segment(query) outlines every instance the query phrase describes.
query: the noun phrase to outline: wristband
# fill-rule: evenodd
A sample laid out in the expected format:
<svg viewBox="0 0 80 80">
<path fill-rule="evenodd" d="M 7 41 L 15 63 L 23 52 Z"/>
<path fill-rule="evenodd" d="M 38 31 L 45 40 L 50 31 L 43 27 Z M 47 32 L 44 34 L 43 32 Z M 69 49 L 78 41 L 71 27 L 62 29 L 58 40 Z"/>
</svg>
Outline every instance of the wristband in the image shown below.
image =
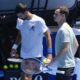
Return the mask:
<svg viewBox="0 0 80 80">
<path fill-rule="evenodd" d="M 12 47 L 12 49 L 17 49 L 18 47 L 17 43 L 16 45 L 15 43 Z"/>
<path fill-rule="evenodd" d="M 52 48 L 48 48 L 47 51 L 48 53 L 52 53 Z"/>
</svg>

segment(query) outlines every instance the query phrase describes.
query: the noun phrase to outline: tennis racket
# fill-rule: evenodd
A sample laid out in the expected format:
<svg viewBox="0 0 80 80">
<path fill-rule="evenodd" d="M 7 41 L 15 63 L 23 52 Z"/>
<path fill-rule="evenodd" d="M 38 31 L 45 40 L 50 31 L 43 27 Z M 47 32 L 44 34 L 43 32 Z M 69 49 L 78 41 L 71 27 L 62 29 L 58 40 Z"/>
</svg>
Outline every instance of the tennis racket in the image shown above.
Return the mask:
<svg viewBox="0 0 80 80">
<path fill-rule="evenodd" d="M 21 70 L 25 73 L 30 75 L 37 74 L 38 74 L 44 71 L 51 71 L 52 69 L 47 67 L 46 65 L 45 67 L 45 65 L 41 60 L 34 58 L 21 59 L 17 58 L 8 58 L 7 60 L 11 62 L 20 62 L 21 64 Z"/>
</svg>

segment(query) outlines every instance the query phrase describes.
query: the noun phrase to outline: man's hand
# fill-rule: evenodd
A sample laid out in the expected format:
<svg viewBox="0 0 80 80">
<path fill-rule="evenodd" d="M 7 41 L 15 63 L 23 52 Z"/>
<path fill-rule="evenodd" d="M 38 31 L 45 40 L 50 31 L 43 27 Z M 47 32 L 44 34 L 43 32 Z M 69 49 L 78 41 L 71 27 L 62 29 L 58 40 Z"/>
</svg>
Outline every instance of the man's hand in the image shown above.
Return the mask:
<svg viewBox="0 0 80 80">
<path fill-rule="evenodd" d="M 42 60 L 46 67 L 51 61 L 51 60 L 47 58 L 45 58 Z"/>
<path fill-rule="evenodd" d="M 10 53 L 11 57 L 16 57 L 16 54 L 17 50 L 16 49 L 12 49 Z"/>
</svg>

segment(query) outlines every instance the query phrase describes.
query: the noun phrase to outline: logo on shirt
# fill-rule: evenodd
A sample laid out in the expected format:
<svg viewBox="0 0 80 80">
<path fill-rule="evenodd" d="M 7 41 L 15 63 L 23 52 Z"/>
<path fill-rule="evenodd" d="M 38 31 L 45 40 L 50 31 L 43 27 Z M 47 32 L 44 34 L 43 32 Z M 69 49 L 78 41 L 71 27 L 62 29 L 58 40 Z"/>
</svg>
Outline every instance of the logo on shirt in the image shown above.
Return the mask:
<svg viewBox="0 0 80 80">
<path fill-rule="evenodd" d="M 33 26 L 29 29 L 32 30 L 34 31 L 35 30 L 35 26 Z"/>
</svg>

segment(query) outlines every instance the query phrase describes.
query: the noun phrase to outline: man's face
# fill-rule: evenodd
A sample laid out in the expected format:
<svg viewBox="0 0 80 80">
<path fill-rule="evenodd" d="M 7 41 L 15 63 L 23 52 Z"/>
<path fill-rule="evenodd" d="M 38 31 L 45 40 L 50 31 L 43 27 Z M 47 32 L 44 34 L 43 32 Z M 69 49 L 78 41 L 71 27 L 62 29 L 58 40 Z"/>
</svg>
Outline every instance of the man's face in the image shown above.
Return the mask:
<svg viewBox="0 0 80 80">
<path fill-rule="evenodd" d="M 62 20 L 62 14 L 60 13 L 60 9 L 56 9 L 58 10 L 55 10 L 54 16 L 52 17 L 54 17 L 54 21 L 58 23 L 59 22 Z"/>
<path fill-rule="evenodd" d="M 26 17 L 25 13 L 17 13 L 18 18 L 23 19 L 23 21 Z"/>
</svg>

